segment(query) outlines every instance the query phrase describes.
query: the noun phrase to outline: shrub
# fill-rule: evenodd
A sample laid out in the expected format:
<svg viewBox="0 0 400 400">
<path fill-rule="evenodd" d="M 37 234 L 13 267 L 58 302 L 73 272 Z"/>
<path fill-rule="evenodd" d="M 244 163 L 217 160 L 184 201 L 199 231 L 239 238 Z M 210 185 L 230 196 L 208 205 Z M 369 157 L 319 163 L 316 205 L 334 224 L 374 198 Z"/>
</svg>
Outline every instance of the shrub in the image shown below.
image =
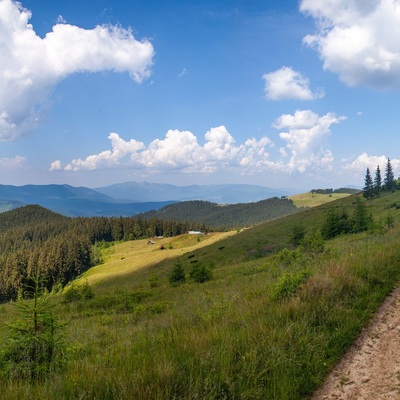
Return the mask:
<svg viewBox="0 0 400 400">
<path fill-rule="evenodd" d="M 182 266 L 179 262 L 177 262 L 174 267 L 169 277 L 169 281 L 172 286 L 178 286 L 182 284 L 186 281 L 185 272 Z"/>
<path fill-rule="evenodd" d="M 305 236 L 306 232 L 306 227 L 302 224 L 297 224 L 292 227 L 290 242 L 290 243 L 296 246 L 300 245 L 301 242 Z"/>
<path fill-rule="evenodd" d="M 94 292 L 92 288 L 88 283 L 89 282 L 85 282 L 83 285 L 79 286 L 73 284 L 64 291 L 63 300 L 66 303 L 78 300 L 88 300 L 94 298 Z"/>
<path fill-rule="evenodd" d="M 151 288 L 159 287 L 160 284 L 159 281 L 158 277 L 156 275 L 152 274 L 148 279 L 149 283 Z"/>
<path fill-rule="evenodd" d="M 199 265 L 200 264 L 195 264 L 193 267 L 191 273 L 190 271 L 190 276 L 195 282 L 199 283 L 203 283 L 208 281 L 212 279 L 213 275 L 211 270 L 212 269 L 207 267 Z"/>
<path fill-rule="evenodd" d="M 307 271 L 303 271 L 297 274 L 290 273 L 286 273 L 281 276 L 275 286 L 274 298 L 279 299 L 283 299 L 288 298 L 296 294 L 303 283 L 307 281 L 307 280 L 311 275 L 311 273 Z"/>
</svg>

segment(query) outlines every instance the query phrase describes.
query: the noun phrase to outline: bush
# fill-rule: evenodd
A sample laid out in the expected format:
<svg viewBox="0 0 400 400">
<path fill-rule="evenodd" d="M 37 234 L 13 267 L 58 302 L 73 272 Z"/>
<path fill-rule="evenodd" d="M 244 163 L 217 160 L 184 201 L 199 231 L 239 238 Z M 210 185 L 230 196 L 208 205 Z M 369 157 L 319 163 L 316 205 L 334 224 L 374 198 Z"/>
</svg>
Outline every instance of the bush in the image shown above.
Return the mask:
<svg viewBox="0 0 400 400">
<path fill-rule="evenodd" d="M 214 277 L 213 276 L 211 268 L 208 268 L 204 266 L 198 265 L 200 264 L 195 264 L 193 267 L 191 273 L 190 271 L 190 276 L 195 282 L 199 283 L 203 283 L 208 281 L 212 279 Z"/>
<path fill-rule="evenodd" d="M 290 273 L 286 273 L 281 276 L 276 284 L 275 288 L 274 297 L 277 299 L 283 299 L 288 298 L 296 294 L 301 286 L 311 275 L 311 273 L 307 271 L 302 272 L 297 274 Z"/>
<path fill-rule="evenodd" d="M 300 245 L 301 242 L 305 236 L 306 232 L 306 227 L 302 224 L 297 224 L 292 227 L 290 242 L 290 243 L 296 246 Z"/>
<path fill-rule="evenodd" d="M 159 284 L 159 280 L 157 276 L 153 274 L 154 275 L 151 275 L 148 279 L 149 283 L 151 288 L 159 287 L 160 283 Z"/>
<path fill-rule="evenodd" d="M 174 267 L 169 277 L 169 281 L 172 286 L 178 286 L 182 284 L 186 281 L 185 272 L 182 266 L 179 262 L 177 262 Z"/>
<path fill-rule="evenodd" d="M 91 286 L 86 282 L 83 285 L 79 286 L 73 284 L 64 291 L 63 301 L 67 303 L 70 302 L 80 300 L 88 300 L 94 298 L 94 292 Z"/>
</svg>

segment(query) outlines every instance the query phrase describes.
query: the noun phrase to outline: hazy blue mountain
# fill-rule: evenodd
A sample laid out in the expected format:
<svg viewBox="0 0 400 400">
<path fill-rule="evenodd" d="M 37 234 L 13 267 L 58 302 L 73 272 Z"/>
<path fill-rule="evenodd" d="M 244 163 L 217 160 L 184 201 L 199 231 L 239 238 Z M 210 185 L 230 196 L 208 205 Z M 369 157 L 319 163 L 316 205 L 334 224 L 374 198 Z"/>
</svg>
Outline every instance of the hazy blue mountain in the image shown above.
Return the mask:
<svg viewBox="0 0 400 400">
<path fill-rule="evenodd" d="M 0 185 L 0 211 L 5 211 L 25 205 L 30 204 L 37 204 L 58 213 L 68 216 L 131 216 L 151 210 L 156 210 L 166 205 L 173 203 L 173 201 L 147 202 L 137 202 L 117 200 L 111 197 L 88 188 L 84 187 L 75 187 L 68 185 L 28 185 L 22 186 Z"/>
<path fill-rule="evenodd" d="M 138 202 L 175 200 L 176 201 L 201 200 L 209 201 L 220 204 L 230 204 L 254 202 L 273 197 L 279 197 L 289 195 L 295 191 L 275 189 L 254 185 L 238 184 L 200 185 L 178 186 L 167 184 L 161 184 L 145 182 L 127 182 L 94 189 L 98 192 L 116 198 Z"/>
</svg>

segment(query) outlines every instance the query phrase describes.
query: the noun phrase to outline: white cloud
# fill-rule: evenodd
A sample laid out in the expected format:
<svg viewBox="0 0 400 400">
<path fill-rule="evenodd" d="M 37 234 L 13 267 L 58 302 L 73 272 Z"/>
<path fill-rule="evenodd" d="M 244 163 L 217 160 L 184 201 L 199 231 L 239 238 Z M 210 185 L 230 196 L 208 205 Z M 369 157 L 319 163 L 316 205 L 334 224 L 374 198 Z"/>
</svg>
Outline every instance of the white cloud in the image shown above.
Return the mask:
<svg viewBox="0 0 400 400">
<path fill-rule="evenodd" d="M 324 143 L 326 139 L 330 134 L 330 125 L 339 123 L 346 118 L 342 116 L 337 116 L 333 113 L 328 113 L 322 117 L 310 110 L 298 110 L 293 115 L 285 114 L 278 118 L 273 127 L 280 130 L 287 129 L 279 134 L 282 140 L 286 142 L 285 148 L 280 150 L 282 155 L 290 154 L 290 158 L 286 165 L 289 171 L 295 171 L 304 172 L 308 169 L 319 169 L 330 168 L 333 161 L 332 151 L 324 149 Z"/>
<path fill-rule="evenodd" d="M 112 146 L 112 150 L 107 150 L 95 155 L 91 155 L 84 159 L 73 159 L 64 169 L 68 171 L 77 171 L 82 169 L 93 170 L 116 166 L 128 154 L 133 155 L 139 150 L 143 148 L 144 144 L 133 139 L 127 142 L 120 138 L 117 133 L 111 133 L 108 137 L 110 139 Z M 61 167 L 61 163 L 55 161 L 50 165 L 54 164 Z"/>
<path fill-rule="evenodd" d="M 138 83 L 149 76 L 154 52 L 153 46 L 147 40 L 139 41 L 135 39 L 131 31 L 117 26 L 97 26 L 93 29 L 88 30 L 64 23 L 56 24 L 53 28 L 43 39 L 37 35 L 29 21 L 32 13 L 22 7 L 20 3 L 12 0 L 0 0 L 0 140 L 12 140 L 32 128 L 32 123 L 39 119 L 39 113 L 53 87 L 60 81 L 69 75 L 78 72 L 97 72 L 101 71 L 128 72 L 134 80 Z"/>
<path fill-rule="evenodd" d="M 398 0 L 324 0 L 301 0 L 300 11 L 314 18 L 317 23 L 317 32 L 306 36 L 303 40 L 306 44 L 315 48 L 323 61 L 324 69 L 337 73 L 342 81 L 351 86 L 362 85 L 383 89 L 400 86 L 400 4 Z"/>
<path fill-rule="evenodd" d="M 323 90 L 319 89 L 315 92 L 312 92 L 309 86 L 309 80 L 305 78 L 298 72 L 289 67 L 284 66 L 278 70 L 263 75 L 263 79 L 265 80 L 265 93 L 267 98 L 273 100 L 299 99 L 300 100 L 310 100 L 324 97 Z"/>
<path fill-rule="evenodd" d="M 112 149 L 103 151 L 98 154 L 88 156 L 84 159 L 74 159 L 63 168 L 68 171 L 93 170 L 107 168 L 116 168 L 145 169 L 154 173 L 167 170 L 179 170 L 185 173 L 197 172 L 210 173 L 220 170 L 241 169 L 241 174 L 257 168 L 265 168 L 272 163 L 268 159 L 269 154 L 265 148 L 273 145 L 269 138 L 264 137 L 259 140 L 253 138 L 247 139 L 244 144 L 236 145 L 234 139 L 224 126 L 209 129 L 205 136 L 205 145 L 200 145 L 195 135 L 189 131 L 169 130 L 164 139 L 157 139 L 153 141 L 146 147 L 141 143 L 132 139 L 128 142 L 123 140 L 116 132 L 109 135 L 112 145 Z M 61 168 L 61 164 L 58 159 L 51 164 L 50 169 L 55 170 Z"/>
<path fill-rule="evenodd" d="M 13 170 L 22 168 L 26 160 L 26 158 L 21 156 L 17 156 L 13 157 L 10 157 L 0 158 L 0 167 L 5 170 Z"/>
<path fill-rule="evenodd" d="M 294 115 L 283 115 L 276 120 L 275 128 L 288 130 L 279 134 L 280 138 L 285 144 L 276 150 L 275 158 L 271 157 L 269 150 L 275 146 L 268 137 L 246 139 L 243 143 L 237 144 L 234 138 L 224 126 L 211 128 L 204 136 L 205 141 L 202 146 L 195 135 L 189 131 L 169 130 L 163 139 L 155 139 L 147 146 L 133 139 L 126 141 L 116 133 L 111 133 L 109 137 L 112 148 L 89 156 L 83 159 L 78 158 L 73 160 L 63 168 L 68 171 L 93 170 L 116 168 L 144 171 L 152 174 L 170 171 L 179 171 L 183 173 L 212 173 L 220 171 L 233 171 L 240 174 L 251 174 L 269 170 L 288 173 L 296 172 L 317 171 L 330 168 L 333 161 L 333 156 L 330 150 L 324 148 L 325 139 L 329 136 L 331 125 L 341 122 L 345 117 L 337 117 L 333 112 L 320 117 L 310 110 L 296 111 Z M 50 169 L 55 170 L 62 168 L 61 163 L 57 160 L 51 164 Z"/>
<path fill-rule="evenodd" d="M 49 171 L 54 171 L 61 170 L 62 168 L 61 162 L 60 160 L 56 160 L 52 162 L 50 166 Z"/>
<path fill-rule="evenodd" d="M 384 155 L 378 156 L 371 156 L 364 152 L 360 155 L 352 162 L 344 165 L 343 170 L 352 174 L 359 179 L 365 176 L 366 169 L 369 168 L 372 175 L 379 164 L 381 172 L 383 178 L 384 172 L 386 167 L 388 158 Z M 391 159 L 390 162 L 392 167 L 395 174 L 396 175 L 400 173 L 400 159 Z"/>
</svg>

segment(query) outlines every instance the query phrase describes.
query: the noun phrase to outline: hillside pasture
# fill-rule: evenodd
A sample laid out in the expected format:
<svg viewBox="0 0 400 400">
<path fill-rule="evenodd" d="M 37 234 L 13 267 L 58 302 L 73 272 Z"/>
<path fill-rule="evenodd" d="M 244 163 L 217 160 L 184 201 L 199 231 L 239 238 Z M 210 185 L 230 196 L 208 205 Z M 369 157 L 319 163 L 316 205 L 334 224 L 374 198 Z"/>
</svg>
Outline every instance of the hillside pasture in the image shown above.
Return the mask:
<svg viewBox="0 0 400 400">
<path fill-rule="evenodd" d="M 168 238 L 158 238 L 137 240 L 117 243 L 102 250 L 104 262 L 90 269 L 74 282 L 74 284 L 80 284 L 84 282 L 96 286 L 100 291 L 102 287 L 116 286 L 125 288 L 132 287 L 135 283 L 135 273 L 142 269 L 149 268 L 162 262 L 170 262 L 188 252 L 197 250 L 232 236 L 236 231 L 209 233 L 205 235 L 186 234 Z M 155 244 L 149 244 L 150 241 Z"/>
<path fill-rule="evenodd" d="M 48 398 L 59 400 L 68 398 L 93 399 L 256 399 L 297 400 L 309 398 L 354 340 L 378 307 L 400 279 L 400 193 L 394 193 L 365 203 L 376 221 L 376 227 L 368 232 L 338 237 L 325 243 L 324 252 L 290 246 L 290 233 L 293 226 L 303 224 L 310 235 L 322 224 L 331 207 L 348 210 L 351 215 L 360 196 L 352 196 L 244 230 L 229 236 L 192 237 L 185 235 L 172 239 L 159 239 L 150 250 L 146 241 L 118 243 L 103 250 L 104 264 L 94 268 L 79 279 L 92 284 L 95 295 L 92 299 L 64 302 L 63 294 L 54 296 L 60 318 L 66 321 L 66 366 L 42 382 L 28 382 L 0 377 L 0 382 L 5 398 L 16 399 Z M 212 268 L 213 279 L 201 285 L 190 278 L 190 270 L 197 264 Z M 176 262 L 182 263 L 187 281 L 176 288 L 169 284 L 168 276 Z M 12 305 L 0 306 L 0 316 L 4 322 L 12 322 Z M 390 229 L 384 222 L 389 215 L 394 222 Z M 159 280 L 153 287 L 149 279 L 153 275 Z M 147 257 L 155 257 L 152 263 L 142 264 Z M 6 333 L 5 329 L 0 332 L 0 341 Z M 159 251 L 161 243 L 168 248 Z"/>
<path fill-rule="evenodd" d="M 317 193 L 308 192 L 306 193 L 298 194 L 287 197 L 292 200 L 296 207 L 314 207 L 334 201 L 340 199 L 350 196 L 350 194 L 344 193 L 321 194 Z"/>
</svg>

